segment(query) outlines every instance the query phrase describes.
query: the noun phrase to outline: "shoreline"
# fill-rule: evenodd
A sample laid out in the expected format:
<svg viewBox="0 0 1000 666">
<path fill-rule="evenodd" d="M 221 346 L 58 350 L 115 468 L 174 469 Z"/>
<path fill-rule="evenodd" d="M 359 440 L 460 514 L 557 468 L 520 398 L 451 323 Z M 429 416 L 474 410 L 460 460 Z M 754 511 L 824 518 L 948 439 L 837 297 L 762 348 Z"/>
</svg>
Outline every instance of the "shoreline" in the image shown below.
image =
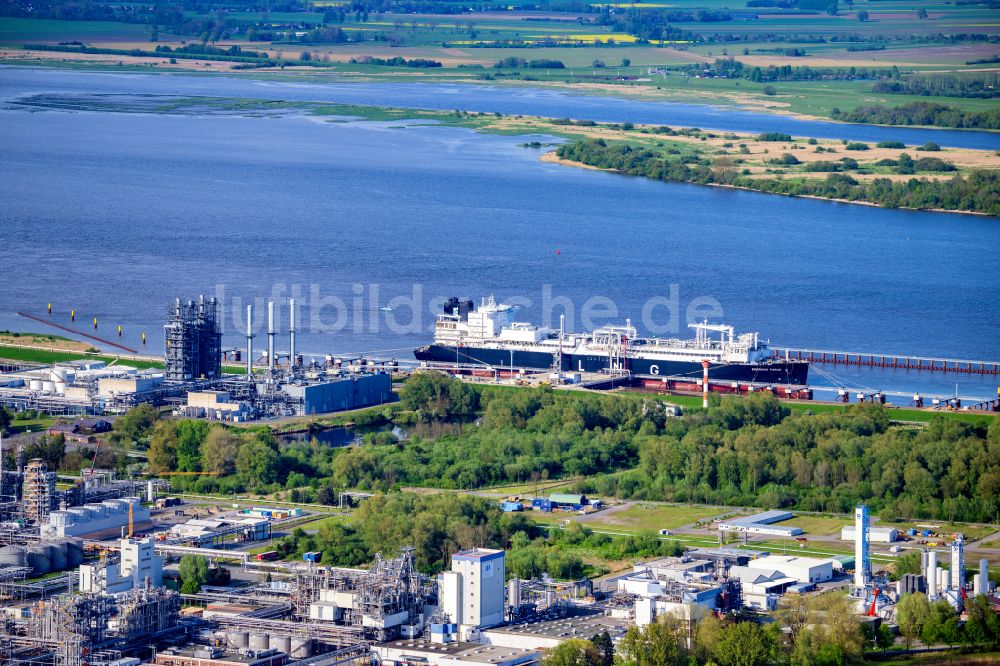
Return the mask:
<svg viewBox="0 0 1000 666">
<path fill-rule="evenodd" d="M 749 187 L 718 183 L 691 183 L 683 181 L 659 181 L 666 183 L 672 183 L 733 189 L 763 194 L 841 203 L 861 205 L 888 210 L 899 210 L 919 212 L 949 213 L 979 216 L 988 218 L 993 216 L 977 211 L 958 210 L 935 208 L 917 208 L 903 207 L 889 208 L 869 201 L 851 200 L 839 198 L 830 198 L 813 195 L 797 195 L 754 189 Z M 542 162 L 621 175 L 626 175 L 614 169 L 601 168 L 562 158 L 557 155 L 555 149 L 545 153 L 538 159 Z M 645 178 L 650 181 L 655 179 Z"/>
<path fill-rule="evenodd" d="M 391 84 L 396 83 L 419 83 L 431 85 L 460 85 L 547 90 L 554 90 L 580 96 L 607 97 L 667 104 L 682 104 L 707 107 L 716 111 L 735 111 L 788 118 L 806 122 L 818 122 L 835 124 L 847 127 L 876 127 L 890 129 L 910 129 L 932 131 L 981 132 L 1000 136 L 1000 129 L 953 127 L 929 125 L 890 125 L 874 123 L 856 123 L 779 108 L 762 103 L 745 103 L 723 99 L 703 99 L 697 96 L 675 99 L 663 97 L 644 87 L 604 84 L 509 80 L 496 80 L 486 81 L 470 78 L 466 75 L 449 80 L 442 80 L 419 73 L 412 74 L 412 80 L 403 81 L 385 80 L 378 75 L 344 72 L 336 72 L 338 81 L 305 81 L 319 85 L 334 83 L 346 84 L 357 83 Z M 124 69 L 111 63 L 84 60 L 72 61 L 65 58 L 39 58 L 31 63 L 2 58 L 4 49 L 0 48 L 0 66 L 18 69 L 39 69 L 102 73 L 113 71 L 119 73 L 207 76 L 227 76 L 240 79 L 263 80 L 274 80 L 273 76 L 262 77 L 261 74 L 272 75 L 291 72 L 283 78 L 295 81 L 296 74 L 315 73 L 307 68 L 266 68 L 242 71 L 227 69 L 198 69 L 194 67 L 164 66 L 153 63 L 136 63 L 134 69 Z M 191 61 L 195 65 L 207 63 L 209 68 L 219 63 L 212 61 Z M 135 56 L 116 56 L 120 60 Z M 390 77 L 402 73 L 386 72 Z M 726 130 L 706 127 L 704 129 Z"/>
</svg>

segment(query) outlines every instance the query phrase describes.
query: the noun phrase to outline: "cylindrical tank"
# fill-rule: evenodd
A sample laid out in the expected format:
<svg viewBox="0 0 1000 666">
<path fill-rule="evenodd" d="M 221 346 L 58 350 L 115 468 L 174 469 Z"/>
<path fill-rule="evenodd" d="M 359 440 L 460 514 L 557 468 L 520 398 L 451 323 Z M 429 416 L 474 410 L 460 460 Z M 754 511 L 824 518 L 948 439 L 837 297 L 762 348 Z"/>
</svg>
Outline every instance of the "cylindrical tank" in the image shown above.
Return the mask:
<svg viewBox="0 0 1000 666">
<path fill-rule="evenodd" d="M 30 379 L 28 385 L 30 390 L 37 391 L 41 391 L 43 387 L 43 381 L 40 379 Z"/>
<path fill-rule="evenodd" d="M 50 563 L 52 571 L 63 571 L 67 569 L 68 561 L 68 545 L 63 541 L 54 541 L 49 543 L 50 549 Z"/>
<path fill-rule="evenodd" d="M 66 538 L 67 550 L 67 568 L 76 568 L 82 563 L 84 555 L 83 541 L 75 538 Z"/>
<path fill-rule="evenodd" d="M 312 642 L 311 639 L 292 637 L 290 643 L 290 657 L 298 659 L 307 658 L 312 656 L 313 652 Z"/>
<path fill-rule="evenodd" d="M 50 373 L 53 380 L 59 379 L 65 381 L 67 378 L 68 373 L 68 369 L 64 367 L 56 366 L 51 369 Z"/>
<path fill-rule="evenodd" d="M 31 567 L 33 576 L 38 576 L 46 574 L 51 571 L 51 547 L 44 545 L 33 545 L 28 549 L 27 558 L 27 566 Z"/>
<path fill-rule="evenodd" d="M 291 640 L 289 636 L 273 635 L 269 637 L 269 642 L 268 647 L 286 653 L 290 653 L 291 647 L 290 648 Z"/>
<path fill-rule="evenodd" d="M 27 566 L 27 548 L 16 545 L 10 545 L 0 549 L 0 564 L 21 567 Z"/>
<path fill-rule="evenodd" d="M 508 583 L 508 605 L 514 609 L 519 609 L 521 605 L 520 582 L 518 578 L 512 578 Z"/>
<path fill-rule="evenodd" d="M 226 634 L 226 642 L 229 647 L 235 649 L 247 648 L 249 644 L 249 633 L 244 631 L 245 632 L 231 632 Z"/>
<path fill-rule="evenodd" d="M 60 395 L 64 395 L 67 387 L 67 382 L 63 380 L 56 380 L 54 383 L 54 392 Z"/>
<path fill-rule="evenodd" d="M 249 648 L 253 649 L 264 650 L 268 649 L 269 645 L 269 637 L 265 634 L 253 633 L 249 635 Z"/>
<path fill-rule="evenodd" d="M 50 380 L 43 380 L 41 390 L 47 393 L 55 393 L 55 382 Z"/>
</svg>

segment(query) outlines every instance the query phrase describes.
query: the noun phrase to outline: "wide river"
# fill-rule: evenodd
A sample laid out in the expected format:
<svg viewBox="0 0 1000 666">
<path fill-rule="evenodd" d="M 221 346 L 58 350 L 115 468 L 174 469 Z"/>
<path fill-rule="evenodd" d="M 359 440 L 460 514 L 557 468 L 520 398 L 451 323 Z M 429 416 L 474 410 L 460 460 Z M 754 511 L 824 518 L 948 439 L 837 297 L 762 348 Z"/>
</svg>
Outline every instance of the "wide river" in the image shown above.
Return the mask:
<svg viewBox="0 0 1000 666">
<path fill-rule="evenodd" d="M 40 329 L 15 312 L 43 313 L 52 301 L 55 321 L 66 324 L 72 307 L 83 331 L 96 315 L 102 336 L 114 337 L 117 324 L 124 326 L 122 343 L 140 348 L 139 333 L 147 332 L 149 353 L 162 350 L 162 323 L 167 305 L 177 296 L 218 295 L 224 300 L 227 345 L 244 345 L 245 303 L 256 301 L 257 348 L 264 344 L 262 303 L 274 293 L 279 304 L 279 330 L 286 331 L 285 296 L 298 294 L 301 351 L 337 354 L 377 351 L 407 359 L 413 347 L 430 341 L 435 300 L 449 296 L 523 298 L 519 319 L 555 325 L 566 310 L 575 329 L 631 319 L 644 333 L 687 335 L 687 319 L 705 316 L 792 346 L 1000 360 L 1000 220 L 980 216 L 904 211 L 645 180 L 539 162 L 540 151 L 521 144 L 546 137 L 491 136 L 460 129 L 402 123 L 338 122 L 304 116 L 165 115 L 35 110 L 4 103 L 0 115 L 0 329 Z M 230 78 L 92 73 L 0 68 L 0 102 L 42 92 L 207 95 L 344 102 L 566 116 L 863 139 L 1000 147 L 997 134 L 841 125 L 670 104 L 474 86 L 282 84 Z M 995 394 L 997 378 L 815 366 L 812 382 L 933 393 L 984 396 Z M 408 305 L 399 296 L 418 302 L 416 318 Z"/>
</svg>

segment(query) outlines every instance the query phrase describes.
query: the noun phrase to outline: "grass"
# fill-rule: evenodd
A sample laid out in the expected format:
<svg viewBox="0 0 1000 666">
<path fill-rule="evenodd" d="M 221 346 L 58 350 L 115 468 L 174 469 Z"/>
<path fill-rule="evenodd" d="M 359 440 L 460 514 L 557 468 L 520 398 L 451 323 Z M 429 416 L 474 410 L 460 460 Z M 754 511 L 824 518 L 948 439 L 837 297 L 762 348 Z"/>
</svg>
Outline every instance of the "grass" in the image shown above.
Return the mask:
<svg viewBox="0 0 1000 666">
<path fill-rule="evenodd" d="M 803 514 L 795 514 L 793 518 L 775 525 L 800 527 L 807 534 L 820 535 L 825 536 L 839 533 L 842 527 L 851 525 L 853 521 L 847 517 L 840 517 L 819 515 Z"/>
<path fill-rule="evenodd" d="M 141 369 L 162 369 L 164 366 L 163 362 L 120 357 L 97 353 L 83 352 L 54 352 L 50 351 L 16 347 L 0 346 L 0 359 L 47 364 L 78 360 L 95 360 L 102 361 L 108 364 L 113 363 Z M 242 374 L 245 370 L 245 366 L 239 365 L 224 365 L 222 369 L 225 374 Z"/>
<path fill-rule="evenodd" d="M 77 21 L 24 18 L 0 17 L 0 44 L 9 45 L 20 45 L 26 42 L 55 42 L 76 40 L 83 41 L 101 40 L 105 41 L 148 40 L 150 33 L 150 26 L 146 25 L 98 21 Z"/>
<path fill-rule="evenodd" d="M 588 526 L 628 532 L 639 532 L 647 530 L 675 529 L 688 524 L 708 519 L 726 511 L 722 507 L 698 505 L 650 505 L 638 504 L 607 515 L 607 519 L 599 512 L 593 520 L 586 521 Z"/>
<path fill-rule="evenodd" d="M 37 418 L 22 420 L 13 420 L 8 429 L 11 434 L 18 434 L 30 431 L 33 432 L 39 432 L 47 429 L 57 420 L 53 417 L 37 417 Z"/>
</svg>

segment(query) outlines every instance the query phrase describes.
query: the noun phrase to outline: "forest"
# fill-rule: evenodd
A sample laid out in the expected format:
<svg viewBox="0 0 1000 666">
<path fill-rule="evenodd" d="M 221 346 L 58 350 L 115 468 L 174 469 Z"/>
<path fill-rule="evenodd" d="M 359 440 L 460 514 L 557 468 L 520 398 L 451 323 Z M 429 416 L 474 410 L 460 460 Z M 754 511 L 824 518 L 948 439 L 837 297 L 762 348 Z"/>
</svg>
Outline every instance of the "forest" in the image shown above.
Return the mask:
<svg viewBox="0 0 1000 666">
<path fill-rule="evenodd" d="M 843 111 L 835 107 L 831 112 L 831 118 L 847 122 L 889 125 L 931 125 L 943 127 L 979 129 L 1000 129 L 1000 109 L 979 112 L 969 111 L 931 102 L 915 102 L 893 107 L 879 105 L 858 106 L 854 111 Z"/>
<path fill-rule="evenodd" d="M 866 502 L 883 520 L 939 518 L 954 521 L 991 522 L 1000 515 L 1000 425 L 984 426 L 941 417 L 920 429 L 892 427 L 888 410 L 878 405 L 856 405 L 845 411 L 810 415 L 792 413 L 771 395 L 714 398 L 710 409 L 668 418 L 661 401 L 650 396 L 581 394 L 541 389 L 472 386 L 435 373 L 421 373 L 404 384 L 400 402 L 367 413 L 358 425 L 400 424 L 413 433 L 405 442 L 383 429 L 368 433 L 362 446 L 334 448 L 316 442 L 281 443 L 266 427 L 236 428 L 201 421 L 164 419 L 146 405 L 117 420 L 109 445 L 98 462 L 128 472 L 127 451 L 134 449 L 147 454 L 149 471 L 206 471 L 218 476 L 175 477 L 176 490 L 203 493 L 282 492 L 291 500 L 335 504 L 337 491 L 351 488 L 384 491 L 405 486 L 467 489 L 556 478 L 576 478 L 576 490 L 597 496 L 849 513 L 857 502 Z M 54 469 L 77 470 L 90 461 L 55 438 L 41 438 L 27 454 L 45 458 Z"/>
<path fill-rule="evenodd" d="M 971 170 L 966 176 L 958 175 L 942 180 L 915 178 L 898 182 L 884 177 L 862 182 L 845 173 L 831 173 L 823 180 L 794 177 L 763 177 L 739 172 L 735 159 L 722 157 L 713 162 L 688 156 L 671 157 L 643 148 L 634 148 L 626 143 L 609 143 L 601 139 L 581 139 L 561 146 L 556 151 L 560 158 L 629 175 L 640 176 L 667 181 L 736 186 L 758 191 L 796 196 L 808 196 L 870 203 L 890 208 L 938 209 L 972 211 L 1000 217 L 1000 173 L 986 170 Z"/>
<path fill-rule="evenodd" d="M 995 98 L 1000 96 L 1000 75 L 994 72 L 984 72 L 970 75 L 936 74 L 911 75 L 901 79 L 890 81 L 880 81 L 873 86 L 874 93 L 883 93 L 931 96 L 943 96 L 969 98 Z"/>
</svg>

